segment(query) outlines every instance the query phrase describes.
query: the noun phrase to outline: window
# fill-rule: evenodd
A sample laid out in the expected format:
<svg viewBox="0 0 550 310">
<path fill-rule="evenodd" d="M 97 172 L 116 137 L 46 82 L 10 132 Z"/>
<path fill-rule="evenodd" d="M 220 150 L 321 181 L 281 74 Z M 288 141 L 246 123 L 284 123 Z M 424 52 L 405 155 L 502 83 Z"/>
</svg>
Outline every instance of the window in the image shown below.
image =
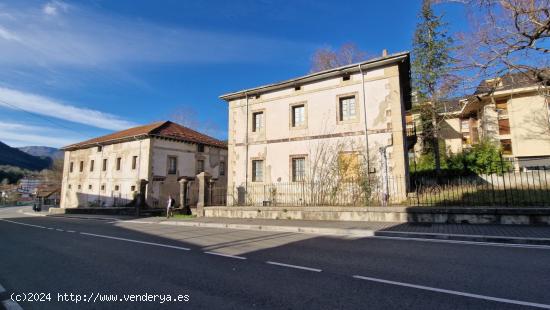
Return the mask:
<svg viewBox="0 0 550 310">
<path fill-rule="evenodd" d="M 502 135 L 509 135 L 510 133 L 510 128 L 509 119 L 499 119 L 498 122 L 499 130 L 499 134 Z"/>
<path fill-rule="evenodd" d="M 83 172 L 84 164 L 84 162 L 82 161 L 80 161 L 79 166 L 79 171 L 82 172 Z"/>
<path fill-rule="evenodd" d="M 351 77 L 349 76 L 351 75 L 346 75 L 342 77 L 342 80 L 345 81 L 349 81 Z"/>
<path fill-rule="evenodd" d="M 469 132 L 469 119 L 462 119 L 461 122 L 461 131 L 464 132 Z"/>
<path fill-rule="evenodd" d="M 202 144 L 198 144 L 197 147 L 197 151 L 200 152 L 204 152 L 204 145 Z"/>
<path fill-rule="evenodd" d="M 357 118 L 357 108 L 355 100 L 355 96 L 349 96 L 347 97 L 343 97 L 339 98 L 339 120 L 342 121 L 346 121 L 353 120 Z"/>
<path fill-rule="evenodd" d="M 97 148 L 97 152 L 102 152 L 102 146 L 98 146 Z"/>
<path fill-rule="evenodd" d="M 107 170 L 107 159 L 103 159 L 103 163 L 102 170 L 105 171 Z"/>
<path fill-rule="evenodd" d="M 177 157 L 173 156 L 168 156 L 168 174 L 176 174 L 177 170 Z"/>
<path fill-rule="evenodd" d="M 292 106 L 292 127 L 300 127 L 305 125 L 305 105 L 301 104 L 303 105 L 298 105 Z"/>
<path fill-rule="evenodd" d="M 196 173 L 198 174 L 204 172 L 204 160 L 197 160 L 197 166 Z"/>
<path fill-rule="evenodd" d="M 90 172 L 93 172 L 94 168 L 94 160 L 91 160 L 90 163 Z"/>
<path fill-rule="evenodd" d="M 78 189 L 81 189 L 81 185 L 78 185 Z"/>
<path fill-rule="evenodd" d="M 103 185 L 105 184 L 101 185 L 101 191 L 105 191 L 105 185 Z"/>
<path fill-rule="evenodd" d="M 498 115 L 499 116 L 506 116 L 508 115 L 508 111 L 507 100 L 496 101 L 496 107 Z"/>
<path fill-rule="evenodd" d="M 68 187 L 70 189 L 73 187 L 71 186 L 73 185 L 69 184 Z"/>
<path fill-rule="evenodd" d="M 293 182 L 297 182 L 304 181 L 305 177 L 305 157 L 294 157 L 296 158 L 292 158 L 292 180 Z"/>
<path fill-rule="evenodd" d="M 70 162 L 69 172 L 72 173 L 73 172 L 74 164 L 73 162 Z"/>
<path fill-rule="evenodd" d="M 120 170 L 121 168 L 121 159 L 119 156 L 116 160 L 116 170 Z"/>
<path fill-rule="evenodd" d="M 220 166 L 219 171 L 220 176 L 224 176 L 225 174 L 225 162 L 221 161 L 223 162 L 220 162 Z"/>
<path fill-rule="evenodd" d="M 295 88 L 295 91 L 297 91 L 301 90 L 301 86 L 300 85 L 296 85 L 298 86 L 295 86 L 294 90 Z"/>
<path fill-rule="evenodd" d="M 88 187 L 89 190 L 92 190 L 92 186 L 91 183 Z"/>
<path fill-rule="evenodd" d="M 115 185 L 115 191 L 118 191 L 119 189 L 119 185 Z"/>
<path fill-rule="evenodd" d="M 253 132 L 257 132 L 261 131 L 264 127 L 264 113 L 262 112 L 256 112 L 252 114 L 252 130 Z"/>
<path fill-rule="evenodd" d="M 344 153 L 340 153 L 338 159 L 338 164 L 339 172 L 342 178 L 346 181 L 354 180 L 358 178 L 360 172 L 360 168 L 359 155 L 354 152 L 346 152 Z"/>
<path fill-rule="evenodd" d="M 137 166 L 137 162 L 138 156 L 133 156 L 132 161 L 132 169 L 135 170 Z"/>
<path fill-rule="evenodd" d="M 255 182 L 262 182 L 263 180 L 263 160 L 252 160 L 252 181 Z"/>
<path fill-rule="evenodd" d="M 388 131 L 392 131 L 392 124 L 393 123 L 389 122 L 387 124 L 387 129 Z"/>
<path fill-rule="evenodd" d="M 135 191 L 136 187 L 137 186 L 133 185 L 131 187 L 131 191 Z"/>
<path fill-rule="evenodd" d="M 391 117 L 391 109 L 387 109 L 385 112 L 386 117 Z"/>
<path fill-rule="evenodd" d="M 504 140 L 500 140 L 500 142 L 503 156 L 504 155 L 512 155 L 512 148 L 511 139 L 502 139 Z"/>
</svg>

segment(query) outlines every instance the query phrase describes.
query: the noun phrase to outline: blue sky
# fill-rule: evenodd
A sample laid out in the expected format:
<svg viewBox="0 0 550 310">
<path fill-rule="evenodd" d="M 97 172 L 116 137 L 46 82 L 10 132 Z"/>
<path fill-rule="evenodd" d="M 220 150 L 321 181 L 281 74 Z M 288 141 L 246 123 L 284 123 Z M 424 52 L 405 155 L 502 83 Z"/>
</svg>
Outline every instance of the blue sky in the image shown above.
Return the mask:
<svg viewBox="0 0 550 310">
<path fill-rule="evenodd" d="M 227 107 L 217 96 L 226 93 L 303 75 L 309 71 L 311 55 L 320 47 L 339 47 L 342 43 L 353 42 L 373 56 L 386 49 L 391 53 L 410 49 L 420 2 L 411 0 L 329 1 L 322 0 L 302 1 L 204 1 L 198 0 L 132 1 L 58 1 L 0 1 L 0 140 L 12 146 L 43 145 L 58 147 L 132 126 L 171 118 L 183 121 L 201 131 L 221 139 L 227 138 Z M 444 13 L 452 31 L 461 31 L 466 19 L 462 5 L 457 2 L 436 6 L 437 11 Z"/>
</svg>

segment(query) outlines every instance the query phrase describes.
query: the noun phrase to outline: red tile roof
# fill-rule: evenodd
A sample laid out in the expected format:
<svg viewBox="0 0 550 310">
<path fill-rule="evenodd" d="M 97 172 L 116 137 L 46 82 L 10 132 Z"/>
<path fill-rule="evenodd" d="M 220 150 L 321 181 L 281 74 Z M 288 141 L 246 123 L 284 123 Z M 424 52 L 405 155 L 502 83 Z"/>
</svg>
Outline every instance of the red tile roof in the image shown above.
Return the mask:
<svg viewBox="0 0 550 310">
<path fill-rule="evenodd" d="M 163 121 L 141 126 L 135 127 L 103 136 L 95 138 L 89 140 L 63 147 L 66 150 L 77 149 L 96 145 L 100 145 L 119 142 L 128 138 L 148 136 L 153 137 L 161 137 L 173 139 L 186 142 L 201 144 L 222 148 L 228 148 L 225 142 L 219 140 L 186 127 L 169 121 Z"/>
</svg>

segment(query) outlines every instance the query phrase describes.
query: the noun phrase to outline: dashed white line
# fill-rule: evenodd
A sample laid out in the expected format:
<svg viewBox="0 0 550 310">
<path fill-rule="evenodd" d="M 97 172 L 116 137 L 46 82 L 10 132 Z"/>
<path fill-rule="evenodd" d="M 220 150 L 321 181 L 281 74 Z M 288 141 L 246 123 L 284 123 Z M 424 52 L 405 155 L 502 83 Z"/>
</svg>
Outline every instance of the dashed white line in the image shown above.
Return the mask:
<svg viewBox="0 0 550 310">
<path fill-rule="evenodd" d="M 94 237 L 98 237 L 103 238 L 116 240 L 129 242 L 143 244 L 156 246 L 170 248 L 188 251 L 192 249 L 178 246 L 169 245 L 151 242 L 137 240 L 124 238 L 116 237 L 112 236 L 102 235 L 90 233 L 80 232 L 80 234 Z"/>
<path fill-rule="evenodd" d="M 287 264 L 276 262 L 270 261 L 266 261 L 267 264 L 275 265 L 280 266 L 287 267 L 291 268 L 304 270 L 316 272 L 320 272 L 323 270 L 319 269 L 313 268 L 301 266 L 295 265 Z"/>
<path fill-rule="evenodd" d="M 49 230 L 54 230 L 54 228 L 46 228 Z"/>
<path fill-rule="evenodd" d="M 23 225 L 24 226 L 28 226 L 38 228 L 40 228 L 42 229 L 47 228 L 43 226 L 30 224 L 19 222 L 4 219 L 0 219 L 0 221 L 3 221 L 15 224 Z M 49 227 L 48 229 L 50 229 Z"/>
<path fill-rule="evenodd" d="M 23 308 L 16 302 L 10 299 L 8 299 L 1 302 L 3 306 L 6 310 L 23 310 Z"/>
<path fill-rule="evenodd" d="M 70 233 L 74 233 L 76 232 L 72 230 L 68 230 L 66 232 Z"/>
<path fill-rule="evenodd" d="M 444 289 L 401 282 L 387 280 L 376 278 L 362 276 L 358 275 L 354 275 L 353 278 L 375 282 L 406 287 L 414 288 L 424 290 L 448 294 L 449 294 L 492 301 L 511 304 L 541 308 L 546 309 L 550 309 L 550 305 L 509 299 L 476 294 Z"/>
<path fill-rule="evenodd" d="M 207 251 L 206 250 L 205 254 L 215 255 L 225 257 L 239 259 L 244 260 L 247 258 L 245 257 L 232 255 L 215 252 Z"/>
<path fill-rule="evenodd" d="M 64 230 L 62 229 L 54 229 L 57 231 L 64 232 Z"/>
</svg>

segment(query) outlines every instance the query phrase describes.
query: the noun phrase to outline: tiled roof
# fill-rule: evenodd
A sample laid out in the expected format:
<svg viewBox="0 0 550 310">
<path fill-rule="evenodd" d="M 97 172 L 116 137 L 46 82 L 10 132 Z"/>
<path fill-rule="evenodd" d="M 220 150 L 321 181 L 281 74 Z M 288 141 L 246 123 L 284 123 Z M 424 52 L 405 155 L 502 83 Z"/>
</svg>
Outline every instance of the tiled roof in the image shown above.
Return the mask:
<svg viewBox="0 0 550 310">
<path fill-rule="evenodd" d="M 67 146 L 63 148 L 67 150 L 87 147 L 95 145 L 99 145 L 111 143 L 116 143 L 117 141 L 135 137 L 150 136 L 170 138 L 182 141 L 200 144 L 222 148 L 227 148 L 226 143 L 214 138 L 178 124 L 168 121 L 164 121 L 131 128 L 78 143 Z"/>
<path fill-rule="evenodd" d="M 509 73 L 502 76 L 498 78 L 490 80 L 485 80 L 480 83 L 476 89 L 474 95 L 489 93 L 494 91 L 498 91 L 512 89 L 516 88 L 529 86 L 537 84 L 539 81 L 536 76 L 533 72 L 517 72 L 515 73 Z"/>
</svg>

